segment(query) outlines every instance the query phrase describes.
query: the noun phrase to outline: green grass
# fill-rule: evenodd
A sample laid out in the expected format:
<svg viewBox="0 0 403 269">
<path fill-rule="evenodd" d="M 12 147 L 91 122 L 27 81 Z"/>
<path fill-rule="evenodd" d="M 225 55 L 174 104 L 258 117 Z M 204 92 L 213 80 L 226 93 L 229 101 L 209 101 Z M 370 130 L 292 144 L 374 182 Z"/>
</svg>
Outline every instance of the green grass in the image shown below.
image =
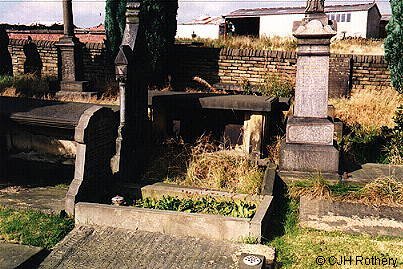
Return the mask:
<svg viewBox="0 0 403 269">
<path fill-rule="evenodd" d="M 38 211 L 30 210 L 18 210 L 0 207 L 0 238 L 8 242 L 13 242 L 28 245 L 43 247 L 49 249 L 53 247 L 57 243 L 69 232 L 71 231 L 74 226 L 74 222 L 72 219 L 43 213 Z"/>
<path fill-rule="evenodd" d="M 340 182 L 333 184 L 330 183 L 324 180 L 323 184 L 327 187 L 328 187 L 331 192 L 332 196 L 343 196 L 348 194 L 352 192 L 357 192 L 359 191 L 364 187 L 359 185 L 351 183 Z M 295 181 L 289 184 L 293 187 L 302 188 L 309 188 L 314 187 L 315 183 L 315 180 L 311 180 L 307 179 L 309 180 L 301 180 Z"/>
<path fill-rule="evenodd" d="M 265 243 L 276 248 L 277 254 L 277 261 L 281 263 L 283 269 L 292 268 L 381 268 L 378 266 L 337 266 L 339 265 L 331 266 L 328 263 L 323 266 L 316 265 L 316 257 L 322 256 L 327 258 L 333 256 L 337 257 L 344 256 L 359 256 L 370 257 L 375 256 L 379 257 L 396 258 L 401 267 L 403 264 L 403 239 L 398 238 L 376 237 L 372 237 L 364 235 L 351 235 L 338 232 L 328 232 L 298 227 L 298 208 L 299 204 L 296 200 L 290 199 L 284 199 L 280 210 L 283 214 L 282 219 L 277 220 L 279 225 L 283 225 L 282 233 Z"/>
</svg>

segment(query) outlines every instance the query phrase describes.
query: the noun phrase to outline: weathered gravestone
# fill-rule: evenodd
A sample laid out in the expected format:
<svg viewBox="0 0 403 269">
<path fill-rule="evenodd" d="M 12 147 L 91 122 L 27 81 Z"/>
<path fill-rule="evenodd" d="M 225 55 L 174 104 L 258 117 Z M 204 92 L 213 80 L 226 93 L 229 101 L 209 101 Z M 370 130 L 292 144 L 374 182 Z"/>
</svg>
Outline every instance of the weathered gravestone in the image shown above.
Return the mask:
<svg viewBox="0 0 403 269">
<path fill-rule="evenodd" d="M 64 30 L 64 34 L 56 45 L 59 48 L 61 57 L 61 76 L 62 80 L 60 84 L 61 91 L 57 95 L 76 94 L 82 94 L 87 91 L 88 85 L 88 81 L 82 81 L 82 74 L 81 53 L 83 44 L 75 37 L 73 20 L 72 1 L 70 0 L 63 0 L 63 12 Z"/>
<path fill-rule="evenodd" d="M 308 1 L 306 13 L 306 17 L 298 29 L 294 32 L 294 36 L 298 39 L 298 51 L 295 102 L 293 116 L 289 118 L 286 130 L 286 142 L 283 146 L 280 162 L 280 169 L 283 171 L 291 171 L 314 172 L 318 171 L 328 173 L 334 173 L 338 172 L 339 160 L 339 153 L 333 145 L 334 129 L 334 124 L 328 117 L 328 100 L 330 40 L 337 33 L 327 24 L 328 20 L 323 10 L 322 1 Z"/>
<path fill-rule="evenodd" d="M 116 154 L 111 162 L 112 169 L 115 173 L 119 172 L 121 179 L 130 180 L 135 175 L 137 175 L 145 158 L 145 151 L 147 111 L 147 88 L 145 84 L 145 78 L 144 69 L 141 62 L 137 62 L 139 50 L 139 38 L 140 22 L 139 18 L 140 8 L 140 2 L 134 1 L 128 1 L 126 13 L 126 24 L 122 43 L 115 61 L 117 79 L 119 83 L 120 105 L 120 122 L 116 144 Z"/>
</svg>

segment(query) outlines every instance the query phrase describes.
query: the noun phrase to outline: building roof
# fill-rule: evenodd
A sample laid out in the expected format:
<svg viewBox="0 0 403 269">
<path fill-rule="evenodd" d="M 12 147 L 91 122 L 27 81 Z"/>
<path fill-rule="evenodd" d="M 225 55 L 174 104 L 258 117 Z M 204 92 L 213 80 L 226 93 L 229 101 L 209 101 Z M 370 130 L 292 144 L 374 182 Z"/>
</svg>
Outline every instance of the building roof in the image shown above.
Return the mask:
<svg viewBox="0 0 403 269">
<path fill-rule="evenodd" d="M 236 10 L 223 17 L 227 18 L 250 17 L 256 17 L 268 15 L 273 15 L 296 14 L 305 14 L 305 7 L 280 7 L 278 8 L 268 8 L 246 9 L 242 9 Z M 376 3 L 368 3 L 364 4 L 342 5 L 325 6 L 325 13 L 338 12 L 342 12 L 363 11 L 367 11 L 373 7 L 377 7 Z"/>
<path fill-rule="evenodd" d="M 223 18 L 221 17 L 216 17 L 204 16 L 187 23 L 180 23 L 183 25 L 219 25 L 224 22 Z"/>
<path fill-rule="evenodd" d="M 382 14 L 381 20 L 384 21 L 389 21 L 390 20 L 392 15 L 390 14 L 384 14 L 383 16 Z"/>
</svg>

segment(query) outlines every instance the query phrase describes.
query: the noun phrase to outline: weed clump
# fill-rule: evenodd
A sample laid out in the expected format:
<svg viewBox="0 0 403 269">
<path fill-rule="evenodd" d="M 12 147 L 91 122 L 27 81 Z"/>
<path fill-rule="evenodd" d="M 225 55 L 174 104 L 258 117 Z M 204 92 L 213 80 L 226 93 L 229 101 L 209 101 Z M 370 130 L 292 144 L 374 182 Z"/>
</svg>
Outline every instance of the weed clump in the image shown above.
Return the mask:
<svg viewBox="0 0 403 269">
<path fill-rule="evenodd" d="M 215 145 L 203 136 L 192 149 L 190 161 L 188 167 L 186 176 L 182 182 L 185 185 L 196 187 L 225 190 L 231 192 L 255 194 L 259 192 L 264 173 L 258 167 L 257 163 L 247 154 L 233 150 L 219 150 L 219 146 Z"/>
<path fill-rule="evenodd" d="M 320 198 L 329 199 L 337 201 L 346 201 L 367 204 L 365 205 L 380 206 L 385 205 L 399 207 L 403 207 L 403 182 L 397 180 L 391 177 L 377 179 L 364 185 L 360 185 L 343 182 L 332 184 L 327 181 L 320 175 L 315 175 L 308 179 L 293 182 L 288 185 L 288 193 L 291 198 L 297 199 L 301 196 L 308 196 L 314 198 Z"/>
</svg>

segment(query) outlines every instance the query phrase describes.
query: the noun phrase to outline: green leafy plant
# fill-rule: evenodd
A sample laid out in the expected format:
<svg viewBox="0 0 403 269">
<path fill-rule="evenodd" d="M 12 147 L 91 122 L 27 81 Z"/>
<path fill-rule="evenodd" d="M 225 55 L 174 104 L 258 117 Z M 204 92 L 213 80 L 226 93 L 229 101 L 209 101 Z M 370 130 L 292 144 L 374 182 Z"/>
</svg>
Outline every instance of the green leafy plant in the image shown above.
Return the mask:
<svg viewBox="0 0 403 269">
<path fill-rule="evenodd" d="M 387 158 L 389 163 L 398 165 L 402 165 L 403 163 L 403 105 L 398 108 L 396 115 L 394 119 L 396 124 L 392 131 L 390 140 L 387 146 Z"/>
<path fill-rule="evenodd" d="M 257 89 L 259 93 L 265 96 L 284 97 L 289 97 L 293 96 L 294 92 L 294 86 L 292 82 L 284 76 L 280 76 L 279 74 L 268 74 L 265 78 L 263 83 L 258 86 Z"/>
<path fill-rule="evenodd" d="M 14 77 L 10 76 L 4 75 L 6 76 L 0 76 L 0 92 L 5 89 L 8 88 L 12 87 L 13 85 L 13 78 Z"/>
<path fill-rule="evenodd" d="M 391 128 L 384 127 L 379 130 L 367 130 L 363 129 L 360 125 L 355 125 L 353 126 L 346 126 L 345 130 L 345 134 L 339 144 L 344 156 L 344 160 L 347 165 L 358 165 L 368 163 L 388 163 L 386 145 L 387 147 L 391 134 Z"/>
<path fill-rule="evenodd" d="M 180 199 L 176 197 L 164 197 L 158 200 L 151 198 L 146 198 L 134 201 L 134 206 L 143 208 L 147 208 L 163 210 L 167 210 L 191 213 L 197 213 L 221 215 L 243 218 L 252 218 L 256 211 L 256 206 L 257 205 L 238 200 L 234 201 L 219 201 L 212 197 L 206 197 L 191 199 Z"/>
<path fill-rule="evenodd" d="M 57 81 L 57 78 L 49 76 L 45 76 L 40 78 L 33 74 L 22 74 L 24 75 L 8 76 L 0 76 L 0 95 L 7 90 L 13 90 L 16 96 L 26 96 L 24 97 L 42 96 L 50 92 L 50 86 L 53 82 Z"/>
</svg>

